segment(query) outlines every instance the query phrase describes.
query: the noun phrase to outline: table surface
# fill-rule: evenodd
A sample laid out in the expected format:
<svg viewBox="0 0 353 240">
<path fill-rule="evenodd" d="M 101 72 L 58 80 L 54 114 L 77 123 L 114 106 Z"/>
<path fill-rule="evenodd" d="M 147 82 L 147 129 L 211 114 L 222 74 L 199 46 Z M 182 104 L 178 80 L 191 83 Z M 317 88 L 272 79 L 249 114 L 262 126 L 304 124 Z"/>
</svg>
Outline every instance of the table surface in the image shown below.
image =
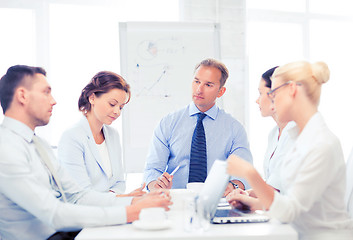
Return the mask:
<svg viewBox="0 0 353 240">
<path fill-rule="evenodd" d="M 172 223 L 169 228 L 162 230 L 144 230 L 138 229 L 132 224 L 127 224 L 107 227 L 87 228 L 83 229 L 75 239 L 80 240 L 135 240 L 150 239 L 161 240 L 165 239 L 172 240 L 205 239 L 203 240 L 220 239 L 225 240 L 229 239 L 246 240 L 263 240 L 267 239 L 276 240 L 298 240 L 298 233 L 289 224 L 282 224 L 273 219 L 266 223 L 247 223 L 225 224 L 211 224 L 209 229 L 206 231 L 198 231 L 188 232 L 184 230 L 182 213 L 181 215 L 179 211 L 168 211 L 168 218 Z"/>
</svg>

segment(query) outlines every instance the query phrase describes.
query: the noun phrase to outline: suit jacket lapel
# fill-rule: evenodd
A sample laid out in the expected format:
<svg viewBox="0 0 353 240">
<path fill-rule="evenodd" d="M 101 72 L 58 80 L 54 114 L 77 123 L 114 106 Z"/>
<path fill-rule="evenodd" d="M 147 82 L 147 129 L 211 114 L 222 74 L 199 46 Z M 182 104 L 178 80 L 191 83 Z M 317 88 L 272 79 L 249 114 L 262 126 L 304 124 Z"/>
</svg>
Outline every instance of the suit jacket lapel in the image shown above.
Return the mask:
<svg viewBox="0 0 353 240">
<path fill-rule="evenodd" d="M 89 148 L 88 151 L 90 151 L 93 157 L 94 157 L 100 168 L 103 173 L 106 174 L 102 166 L 102 161 L 97 147 L 91 130 L 87 119 L 85 116 L 82 120 L 83 124 L 82 125 L 85 131 L 87 138 Z"/>
<path fill-rule="evenodd" d="M 110 136 L 109 132 L 106 127 L 107 126 L 103 125 L 103 131 L 105 138 L 106 145 L 107 147 L 110 160 L 112 171 L 112 177 L 117 176 L 119 175 L 119 171 L 118 160 L 117 162 L 114 158 L 118 157 L 114 155 L 113 151 L 120 146 L 114 146 L 113 143 L 115 143 L 112 139 L 113 136 Z"/>
</svg>

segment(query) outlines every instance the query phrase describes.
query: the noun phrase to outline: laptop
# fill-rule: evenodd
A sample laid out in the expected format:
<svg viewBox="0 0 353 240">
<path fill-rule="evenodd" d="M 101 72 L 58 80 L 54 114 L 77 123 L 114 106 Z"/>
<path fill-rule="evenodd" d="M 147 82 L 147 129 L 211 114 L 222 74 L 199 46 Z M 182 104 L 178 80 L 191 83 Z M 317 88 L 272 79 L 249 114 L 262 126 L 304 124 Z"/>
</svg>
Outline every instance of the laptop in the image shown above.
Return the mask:
<svg viewBox="0 0 353 240">
<path fill-rule="evenodd" d="M 227 161 L 216 160 L 213 165 L 206 179 L 204 186 L 199 195 L 200 201 L 203 201 L 203 205 L 210 214 L 212 223 L 251 223 L 266 222 L 270 220 L 268 216 L 261 214 L 257 212 L 252 213 L 248 210 L 240 210 L 231 208 L 231 206 L 226 206 L 218 207 L 219 203 L 228 184 L 230 177 L 226 172 L 227 165 Z"/>
</svg>

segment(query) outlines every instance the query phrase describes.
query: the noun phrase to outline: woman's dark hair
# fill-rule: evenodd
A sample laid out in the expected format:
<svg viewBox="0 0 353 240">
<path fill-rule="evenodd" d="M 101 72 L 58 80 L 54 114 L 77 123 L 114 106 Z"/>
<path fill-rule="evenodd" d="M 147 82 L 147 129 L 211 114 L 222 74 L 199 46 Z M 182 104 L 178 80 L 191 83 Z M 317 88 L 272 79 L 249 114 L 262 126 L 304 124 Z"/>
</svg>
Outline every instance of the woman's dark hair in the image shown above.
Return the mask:
<svg viewBox="0 0 353 240">
<path fill-rule="evenodd" d="M 271 78 L 276 68 L 278 68 L 278 66 L 274 67 L 268 70 L 264 73 L 262 75 L 262 79 L 266 82 L 265 86 L 269 88 L 271 88 L 272 84 L 272 82 Z"/>
<path fill-rule="evenodd" d="M 91 105 L 89 101 L 89 97 L 94 94 L 98 97 L 103 94 L 113 89 L 120 89 L 124 91 L 129 95 L 128 99 L 126 103 L 128 103 L 131 97 L 130 88 L 129 84 L 119 75 L 113 72 L 107 71 L 101 71 L 95 75 L 82 91 L 78 103 L 78 107 L 81 112 L 86 113 L 91 110 Z"/>
</svg>

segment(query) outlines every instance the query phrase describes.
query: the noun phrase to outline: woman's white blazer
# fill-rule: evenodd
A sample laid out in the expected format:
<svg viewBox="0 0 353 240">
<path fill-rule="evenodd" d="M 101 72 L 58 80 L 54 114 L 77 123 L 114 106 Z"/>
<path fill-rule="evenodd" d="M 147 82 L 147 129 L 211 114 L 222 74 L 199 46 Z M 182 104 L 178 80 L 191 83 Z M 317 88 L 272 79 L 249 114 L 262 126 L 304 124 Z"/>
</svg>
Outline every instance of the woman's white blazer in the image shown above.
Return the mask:
<svg viewBox="0 0 353 240">
<path fill-rule="evenodd" d="M 108 151 L 112 169 L 112 177 L 108 178 L 102 166 L 102 160 L 97 146 L 94 139 L 87 119 L 84 116 L 77 124 L 63 133 L 58 146 L 58 159 L 67 171 L 82 188 L 90 188 L 98 191 L 105 192 L 111 190 L 115 191 L 117 193 L 123 193 L 125 190 L 125 171 L 123 166 L 120 139 L 118 132 L 113 128 L 111 126 L 103 125 L 103 131 Z"/>
</svg>

